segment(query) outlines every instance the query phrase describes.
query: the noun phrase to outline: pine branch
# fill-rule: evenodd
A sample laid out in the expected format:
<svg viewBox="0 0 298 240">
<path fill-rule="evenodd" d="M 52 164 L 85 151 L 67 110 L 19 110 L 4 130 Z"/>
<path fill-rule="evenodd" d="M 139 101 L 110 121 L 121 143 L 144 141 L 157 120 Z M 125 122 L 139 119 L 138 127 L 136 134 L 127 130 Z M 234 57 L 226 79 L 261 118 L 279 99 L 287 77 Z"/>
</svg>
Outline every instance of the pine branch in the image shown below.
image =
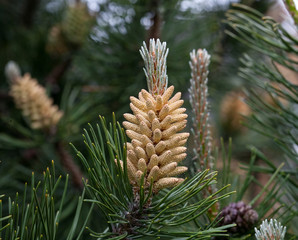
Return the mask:
<svg viewBox="0 0 298 240">
<path fill-rule="evenodd" d="M 90 154 L 88 159 L 74 147 L 77 154 L 88 171 L 88 179 L 87 190 L 92 198 L 87 200 L 97 205 L 105 216 L 107 223 L 107 230 L 103 233 L 92 232 L 92 236 L 104 239 L 122 239 L 139 238 L 147 236 L 169 238 L 176 236 L 200 239 L 209 238 L 213 236 L 224 236 L 225 230 L 233 225 L 228 225 L 216 228 L 213 220 L 208 227 L 198 227 L 197 220 L 220 200 L 229 196 L 232 192 L 220 195 L 228 186 L 213 192 L 205 198 L 194 201 L 189 201 L 216 183 L 216 173 L 205 170 L 198 173 L 191 179 L 182 183 L 184 179 L 172 177 L 186 171 L 186 167 L 177 167 L 177 163 L 183 160 L 186 155 L 182 146 L 189 135 L 188 133 L 176 133 L 184 128 L 187 115 L 183 114 L 186 109 L 180 108 L 184 101 L 180 99 L 182 93 L 178 93 L 170 99 L 174 86 L 167 88 L 166 59 L 167 53 L 166 44 L 159 41 L 150 40 L 149 52 L 145 44 L 140 51 L 145 63 L 145 73 L 150 93 L 144 90 L 140 91 L 139 98 L 130 97 L 133 114 L 124 114 L 127 121 L 123 123 L 132 142 L 127 144 L 124 132 L 120 125 L 114 120 L 112 124 L 107 125 L 104 118 L 100 117 L 100 125 L 97 125 L 96 130 L 91 126 L 89 132 L 85 130 L 84 138 L 86 146 Z M 173 187 L 163 195 L 161 188 Z M 193 225 L 197 226 L 194 232 Z M 185 232 L 185 228 L 190 230 Z"/>
<path fill-rule="evenodd" d="M 126 150 L 125 138 L 124 133 L 119 124 L 114 121 L 111 125 L 107 126 L 104 119 L 100 118 L 101 123 L 94 128 L 91 125 L 89 131 L 85 131 L 84 137 L 86 146 L 89 150 L 90 156 L 88 159 L 79 151 L 73 146 L 77 154 L 82 161 L 88 171 L 88 183 L 86 186 L 91 198 L 85 201 L 92 202 L 100 208 L 105 216 L 107 223 L 107 230 L 103 233 L 97 233 L 92 231 L 92 236 L 104 239 L 120 239 L 141 238 L 146 236 L 170 238 L 175 236 L 186 237 L 195 237 L 198 239 L 210 238 L 212 236 L 224 236 L 225 229 L 231 227 L 231 225 L 216 228 L 211 225 L 207 228 L 200 228 L 194 231 L 193 224 L 201 216 L 206 213 L 211 206 L 221 199 L 228 197 L 232 192 L 221 194 L 228 186 L 226 186 L 208 197 L 192 203 L 192 202 L 187 203 L 192 197 L 198 194 L 209 186 L 215 183 L 216 173 L 210 173 L 206 170 L 196 174 L 194 177 L 168 191 L 161 193 L 159 197 L 152 196 L 152 190 L 145 192 L 140 191 L 137 199 L 133 196 L 133 192 L 127 175 Z M 143 205 L 139 203 L 146 203 L 149 199 L 153 200 L 147 205 Z M 123 171 L 120 165 L 120 160 L 123 160 Z"/>
<path fill-rule="evenodd" d="M 247 233 L 251 231 L 256 224 L 260 224 L 263 218 L 276 218 L 284 224 L 294 221 L 297 212 L 295 209 L 296 201 L 295 203 L 296 194 L 294 189 L 292 190 L 286 189 L 290 186 L 288 183 L 290 174 L 282 169 L 284 164 L 281 164 L 278 168 L 274 166 L 271 160 L 267 159 L 261 152 L 254 148 L 251 148 L 252 155 L 249 163 L 245 164 L 241 164 L 240 169 L 245 171 L 244 178 L 243 180 L 232 172 L 230 163 L 231 159 L 231 140 L 229 150 L 225 152 L 223 139 L 222 142 L 222 153 L 223 168 L 218 180 L 218 187 L 224 186 L 227 182 L 231 182 L 231 188 L 237 191 L 237 193 L 222 201 L 220 205 L 225 206 L 222 210 L 219 216 L 219 225 L 229 224 L 233 222 L 238 225 L 227 230 L 231 233 L 231 239 L 233 237 L 240 236 L 245 237 Z M 254 176 L 253 172 L 270 173 L 271 177 L 265 182 L 261 182 Z M 266 165 L 261 167 L 255 164 L 257 159 L 264 159 Z M 245 204 L 247 194 L 254 199 Z M 287 195 L 286 191 L 292 192 L 292 198 L 286 197 Z M 250 192 L 250 187 L 253 187 L 254 191 Z M 260 190 L 256 191 L 257 186 Z"/>
<path fill-rule="evenodd" d="M 249 126 L 264 135 L 268 136 L 276 142 L 278 147 L 296 163 L 297 153 L 293 147 L 297 142 L 291 136 L 296 134 L 298 125 L 297 124 L 298 116 L 294 109 L 298 102 L 298 95 L 295 80 L 288 78 L 281 67 L 292 71 L 295 77 L 297 73 L 298 62 L 296 57 L 298 52 L 297 45 L 297 40 L 271 18 L 262 16 L 262 14 L 241 5 L 235 5 L 238 9 L 228 11 L 227 16 L 228 20 L 227 23 L 233 28 L 235 32 L 226 32 L 231 36 L 235 38 L 259 52 L 266 55 L 269 59 L 265 62 L 246 55 L 241 60 L 244 67 L 240 68 L 240 76 L 252 84 L 248 91 L 248 103 L 255 113 L 250 120 Z"/>
<path fill-rule="evenodd" d="M 254 149 L 254 155 L 259 157 L 266 165 L 266 167 L 255 166 L 254 161 L 243 167 L 251 173 L 256 172 L 268 173 L 272 176 L 264 187 L 257 179 L 251 179 L 247 178 L 247 182 L 250 181 L 263 188 L 252 201 L 253 204 L 258 200 L 262 199 L 257 207 L 258 212 L 261 218 L 270 215 L 270 217 L 276 216 L 277 218 L 286 223 L 292 220 L 297 212 L 297 204 L 294 199 L 298 197 L 295 191 L 297 179 L 295 166 L 297 163 L 298 156 L 296 151 L 297 141 L 294 136 L 297 136 L 298 126 L 298 116 L 296 111 L 298 100 L 297 86 L 295 77 L 291 78 L 286 73 L 291 72 L 291 76 L 296 76 L 298 72 L 297 68 L 298 64 L 297 57 L 298 50 L 296 37 L 290 34 L 270 17 L 264 16 L 259 12 L 243 5 L 235 4 L 235 9 L 227 11 L 227 24 L 231 27 L 232 31 L 227 31 L 227 34 L 253 49 L 263 57 L 259 55 L 251 56 L 246 55 L 240 60 L 243 65 L 239 70 L 239 75 L 250 84 L 246 91 L 248 97 L 247 102 L 253 112 L 246 125 L 257 132 L 271 139 L 279 149 L 283 157 L 278 159 L 280 167 L 276 167 L 272 159 L 268 159 L 258 150 Z M 273 208 L 278 205 L 277 209 Z"/>
<path fill-rule="evenodd" d="M 24 193 L 20 196 L 17 192 L 15 199 L 8 198 L 8 214 L 4 213 L 2 206 L 2 200 L 0 200 L 0 239 L 10 240 L 19 239 L 25 240 L 40 239 L 59 239 L 62 237 L 58 235 L 58 226 L 61 221 L 63 212 L 62 211 L 67 202 L 69 206 L 77 203 L 73 201 L 73 197 L 67 195 L 68 175 L 62 187 L 60 187 L 62 178 L 61 176 L 57 177 L 56 178 L 54 162 L 52 162 L 52 166 L 45 171 L 41 181 L 36 182 L 34 172 L 32 175 L 31 186 L 26 183 L 24 189 Z M 75 229 L 78 228 L 78 222 L 74 222 L 74 229 L 71 229 L 67 234 L 74 237 L 69 238 L 69 240 L 76 236 Z M 76 214 L 75 219 L 79 216 L 81 209 L 79 206 Z M 57 199 L 58 191 L 60 195 L 60 190 L 62 193 L 61 198 Z M 81 205 L 83 200 L 78 200 Z M 3 194 L 0 198 L 4 198 Z"/>
</svg>

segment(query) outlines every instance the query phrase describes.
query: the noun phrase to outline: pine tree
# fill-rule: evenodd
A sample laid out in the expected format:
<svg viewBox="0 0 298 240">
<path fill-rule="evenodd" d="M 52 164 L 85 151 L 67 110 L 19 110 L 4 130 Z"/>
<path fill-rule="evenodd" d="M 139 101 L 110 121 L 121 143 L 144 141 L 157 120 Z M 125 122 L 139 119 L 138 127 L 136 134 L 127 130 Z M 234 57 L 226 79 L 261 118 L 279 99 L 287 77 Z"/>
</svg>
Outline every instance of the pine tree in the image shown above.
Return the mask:
<svg viewBox="0 0 298 240">
<path fill-rule="evenodd" d="M 0 239 L 145 239 L 255 239 L 274 229 L 282 229 L 282 238 L 285 230 L 275 222 L 268 224 L 265 219 L 273 218 L 288 228 L 286 239 L 297 235 L 293 226 L 297 209 L 294 200 L 296 196 L 296 169 L 290 167 L 296 164 L 297 154 L 295 150 L 297 87 L 284 76 L 282 68 L 287 68 L 297 72 L 295 55 L 297 40 L 273 21 L 255 10 L 240 5 L 227 12 L 228 34 L 253 48 L 241 63 L 240 76 L 253 83 L 246 88 L 251 117 L 246 124 L 263 135 L 273 138 L 283 158 L 272 163 L 273 157 L 252 146 L 250 162 L 241 166 L 245 170 L 244 179 L 231 171 L 232 148 L 222 141 L 218 155 L 211 125 L 217 114 L 217 101 L 236 79 L 237 67 L 229 67 L 224 59 L 231 58 L 235 64 L 244 48 L 225 36 L 214 32 L 220 28 L 216 23 L 224 9 L 209 10 L 200 14 L 179 8 L 181 1 L 151 1 L 107 1 L 100 4 L 98 13 L 87 10 L 86 5 L 78 1 L 73 5 L 48 1 L 4 1 L 0 3 L 1 47 L 3 53 L 0 62 L 3 66 L 12 59 L 18 62 L 21 69 L 8 67 L 6 73 L 8 81 L 1 81 L 0 125 Z M 146 84 L 137 50 L 145 38 L 142 50 L 148 89 L 144 90 Z M 191 56 L 191 75 L 188 70 L 188 52 L 197 47 L 205 47 L 211 54 L 211 59 L 205 50 L 193 50 Z M 268 181 L 264 184 L 255 176 L 256 172 L 268 173 Z M 168 74 L 166 65 L 167 49 L 157 38 L 166 40 L 171 51 L 168 57 Z M 255 55 L 255 49 L 268 56 L 264 65 Z M 107 19 L 108 14 L 126 20 L 108 24 Z M 248 188 L 260 185 L 260 190 L 251 195 Z M 238 54 L 227 55 L 229 43 Z M 186 123 L 187 117 L 194 130 L 190 134 Z M 2 24 L 8 20 L 13 20 L 11 29 Z M 126 120 L 122 124 L 116 121 L 113 111 L 122 123 L 122 113 Z M 216 169 L 219 161 L 223 163 L 223 169 Z M 108 118 L 101 117 L 97 120 L 98 112 Z M 239 150 L 236 142 L 232 151 Z M 216 87 L 225 89 L 220 91 L 214 92 Z M 256 165 L 262 160 L 266 166 Z M 82 141 L 80 135 L 84 126 L 84 132 Z M 264 85 L 263 78 L 269 79 Z M 189 95 L 185 94 L 190 85 Z"/>
</svg>

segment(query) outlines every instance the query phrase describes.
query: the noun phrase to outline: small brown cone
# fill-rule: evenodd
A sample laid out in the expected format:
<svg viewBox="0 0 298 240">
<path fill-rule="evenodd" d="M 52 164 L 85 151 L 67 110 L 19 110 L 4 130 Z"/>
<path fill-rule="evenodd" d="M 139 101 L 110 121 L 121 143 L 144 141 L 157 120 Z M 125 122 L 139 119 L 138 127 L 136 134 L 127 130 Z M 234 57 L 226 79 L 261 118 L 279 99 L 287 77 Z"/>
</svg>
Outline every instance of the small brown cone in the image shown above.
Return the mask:
<svg viewBox="0 0 298 240">
<path fill-rule="evenodd" d="M 134 114 L 123 114 L 126 120 L 123 124 L 126 129 L 127 136 L 132 140 L 129 144 L 128 160 L 137 162 L 139 170 L 134 172 L 133 176 L 129 175 L 130 181 L 134 187 L 139 187 L 140 172 L 145 173 L 145 187 L 148 188 L 153 179 L 153 191 L 157 192 L 163 188 L 172 187 L 182 182 L 185 179 L 172 177 L 187 171 L 187 167 L 181 167 L 177 166 L 179 162 L 183 160 L 186 156 L 185 151 L 186 150 L 183 146 L 190 133 L 179 133 L 186 125 L 187 114 L 184 114 L 185 109 L 181 108 L 184 100 L 180 100 L 181 94 L 176 94 L 171 100 L 170 98 L 174 90 L 174 86 L 170 86 L 162 95 L 153 96 L 145 90 L 142 90 L 139 95 L 139 98 L 131 97 L 131 108 Z"/>
<path fill-rule="evenodd" d="M 56 125 L 62 117 L 63 113 L 57 108 L 59 107 L 53 104 L 53 100 L 47 96 L 45 88 L 38 84 L 37 80 L 31 78 L 30 74 L 26 74 L 22 77 L 20 77 L 13 82 L 11 86 L 10 94 L 13 98 L 17 107 L 22 110 L 22 114 L 30 120 L 31 127 L 34 129 L 46 129 Z"/>
</svg>

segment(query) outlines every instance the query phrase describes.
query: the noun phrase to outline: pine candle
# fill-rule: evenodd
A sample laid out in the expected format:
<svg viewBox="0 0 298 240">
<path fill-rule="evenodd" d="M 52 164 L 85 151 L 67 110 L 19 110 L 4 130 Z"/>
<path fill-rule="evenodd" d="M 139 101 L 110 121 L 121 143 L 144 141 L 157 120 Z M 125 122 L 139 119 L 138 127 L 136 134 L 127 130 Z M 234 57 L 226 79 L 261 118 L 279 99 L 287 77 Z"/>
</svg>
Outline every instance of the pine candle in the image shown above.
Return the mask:
<svg viewBox="0 0 298 240">
<path fill-rule="evenodd" d="M 147 80 L 149 92 L 143 89 L 137 97 L 130 97 L 131 102 L 130 105 L 133 114 L 126 113 L 124 116 L 127 121 L 123 122 L 127 136 L 132 140 L 127 145 L 127 168 L 129 180 L 134 187 L 139 187 L 143 174 L 144 176 L 144 184 L 145 188 L 149 188 L 152 180 L 153 184 L 153 192 L 157 192 L 163 188 L 172 187 L 184 181 L 184 178 L 174 177 L 187 171 L 187 167 L 183 166 L 177 166 L 179 162 L 186 158 L 186 148 L 184 145 L 189 137 L 189 133 L 177 133 L 185 128 L 187 121 L 187 114 L 185 114 L 186 109 L 181 107 L 184 102 L 181 98 L 181 92 L 176 93 L 171 99 L 174 89 L 173 85 L 167 88 L 166 64 L 165 60 L 167 53 L 164 42 L 162 45 L 159 41 L 150 40 L 150 50 L 148 51 L 145 44 L 142 49 L 141 53 L 145 61 L 145 73 Z"/>
</svg>

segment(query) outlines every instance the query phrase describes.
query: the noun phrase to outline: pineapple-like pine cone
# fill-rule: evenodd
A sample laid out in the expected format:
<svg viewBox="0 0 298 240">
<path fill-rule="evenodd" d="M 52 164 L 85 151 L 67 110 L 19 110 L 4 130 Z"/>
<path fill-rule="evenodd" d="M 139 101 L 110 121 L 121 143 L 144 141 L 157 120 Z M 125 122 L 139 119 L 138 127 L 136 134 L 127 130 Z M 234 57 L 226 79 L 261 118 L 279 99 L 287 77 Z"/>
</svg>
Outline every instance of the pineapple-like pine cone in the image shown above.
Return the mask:
<svg viewBox="0 0 298 240">
<path fill-rule="evenodd" d="M 127 145 L 127 168 L 129 180 L 134 187 L 138 188 L 141 184 L 140 181 L 144 173 L 144 187 L 148 188 L 153 181 L 153 192 L 155 193 L 164 188 L 176 186 L 185 179 L 174 177 L 187 171 L 187 167 L 178 165 L 186 156 L 186 147 L 182 146 L 186 143 L 189 133 L 177 133 L 186 127 L 187 119 L 187 114 L 183 113 L 187 110 L 181 107 L 184 101 L 180 99 L 181 95 L 180 91 L 170 98 L 174 91 L 174 87 L 171 86 L 161 95 L 154 96 L 143 89 L 139 94 L 138 98 L 134 97 L 130 97 L 131 102 L 130 107 L 134 114 L 125 113 L 124 116 L 127 121 L 123 121 L 127 136 L 132 140 Z"/>
</svg>

